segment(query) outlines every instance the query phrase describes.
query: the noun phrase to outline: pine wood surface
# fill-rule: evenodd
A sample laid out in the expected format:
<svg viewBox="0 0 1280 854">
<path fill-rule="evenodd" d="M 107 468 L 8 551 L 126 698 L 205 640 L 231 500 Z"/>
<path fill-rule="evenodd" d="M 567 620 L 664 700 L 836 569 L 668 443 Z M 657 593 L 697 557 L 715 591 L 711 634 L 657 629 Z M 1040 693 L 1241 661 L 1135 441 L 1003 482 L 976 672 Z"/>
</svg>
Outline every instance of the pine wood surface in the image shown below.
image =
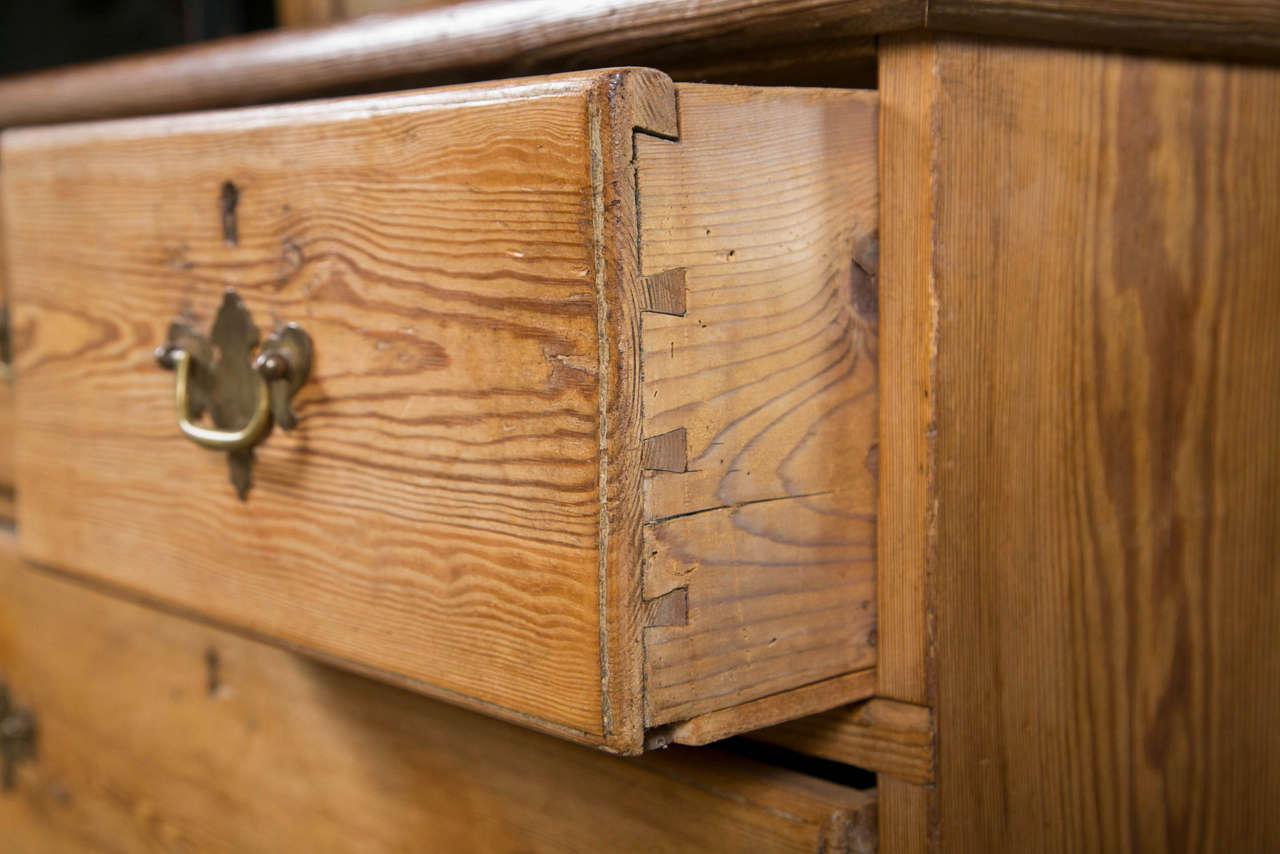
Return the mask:
<svg viewBox="0 0 1280 854">
<path fill-rule="evenodd" d="M 927 0 L 928 28 L 941 32 L 963 32 L 1171 52 L 1177 54 L 1217 54 L 1226 57 L 1275 60 L 1280 46 L 1280 4 L 1264 0 L 1057 0 Z"/>
<path fill-rule="evenodd" d="M 866 696 L 873 692 L 875 681 L 874 668 L 869 668 L 728 708 L 705 713 L 680 722 L 668 728 L 648 734 L 651 739 L 656 735 L 664 741 L 696 746 L 709 744 L 729 737 L 770 727 L 781 722 L 826 711 L 843 703 L 851 696 Z"/>
<path fill-rule="evenodd" d="M 916 73 L 882 109 L 918 110 L 902 120 L 933 131 L 929 195 L 912 202 L 929 213 L 921 225 L 937 314 L 937 355 L 931 384 L 936 438 L 931 499 L 936 505 L 936 689 L 938 837 L 943 851 L 992 851 L 1011 843 L 1036 851 L 1267 851 L 1280 847 L 1280 742 L 1274 724 L 1280 711 L 1280 582 L 1280 454 L 1275 427 L 1280 411 L 1280 193 L 1280 74 L 1275 69 L 950 39 L 914 43 Z M 898 143 L 886 120 L 885 149 Z"/>
<path fill-rule="evenodd" d="M 877 772 L 881 780 L 890 777 L 916 784 L 928 784 L 934 781 L 933 724 L 930 708 L 879 698 L 866 701 L 751 732 L 749 738 L 787 748 L 796 752 L 847 764 Z"/>
<path fill-rule="evenodd" d="M 680 620 L 687 608 L 663 609 L 645 601 L 643 586 L 642 495 L 643 420 L 640 405 L 641 312 L 645 305 L 646 284 L 639 269 L 639 196 L 634 159 L 637 139 L 651 133 L 674 139 L 679 132 L 676 97 L 670 79 L 653 71 L 629 75 L 630 87 L 604 87 L 591 107 L 595 114 L 623 108 L 613 121 L 599 125 L 602 137 L 589 139 L 589 148 L 599 152 L 598 185 L 592 185 L 592 222 L 602 236 L 595 244 L 596 287 L 601 338 L 599 403 L 604 429 L 597 438 L 606 464 L 600 479 L 605 505 L 601 520 L 601 606 L 604 612 L 602 664 L 606 678 L 604 724 L 615 733 L 618 750 L 640 753 L 644 745 L 643 631 L 650 620 L 661 623 Z"/>
<path fill-rule="evenodd" d="M 879 174 L 882 202 L 879 325 L 885 346 L 880 351 L 879 449 L 877 463 L 880 475 L 877 520 L 878 585 L 878 696 L 926 706 L 932 702 L 930 673 L 933 657 L 932 592 L 935 544 L 932 486 L 934 478 L 935 396 L 933 386 L 937 314 L 930 249 L 932 196 L 936 176 L 931 157 L 938 127 L 931 122 L 933 89 L 917 82 L 931 73 L 929 53 L 914 48 L 915 42 L 888 37 L 880 47 L 880 139 L 893 141 L 879 145 Z"/>
<path fill-rule="evenodd" d="M 882 854 L 923 854 L 938 850 L 936 815 L 931 811 L 936 807 L 936 792 L 935 787 L 910 783 L 891 776 L 878 777 L 877 787 L 878 799 L 878 851 Z M 1007 843 L 1000 848 L 1009 847 Z"/>
<path fill-rule="evenodd" d="M 688 80 L 848 85 L 852 66 L 863 82 L 872 57 L 869 36 L 922 28 L 1018 36 L 1033 39 L 1270 60 L 1280 57 L 1280 5 L 1264 0 L 849 0 L 593 0 L 571 4 L 520 0 L 474 0 L 464 3 L 373 15 L 313 29 L 288 29 L 0 80 L 0 127 L 275 102 L 318 95 L 457 82 L 614 65 L 654 65 Z M 330 15 L 332 3 L 315 3 L 310 14 Z"/>
<path fill-rule="evenodd" d="M 727 735 L 869 696 L 875 644 L 874 548 L 876 123 L 873 93 L 688 86 L 678 91 L 658 72 L 627 70 L 279 108 L 10 131 L 3 136 L 17 339 L 22 550 L 31 559 L 389 680 L 573 738 L 630 753 L 643 748 L 643 729 L 717 713 L 693 727 Z M 294 400 L 301 427 L 258 446 L 247 503 L 229 489 L 223 456 L 191 446 L 173 425 L 170 376 L 150 356 L 179 308 L 206 325 L 226 286 L 236 287 L 260 323 L 299 321 L 317 350 L 312 375 Z M 236 244 L 228 247 L 217 199 L 226 180 L 237 184 Z M 759 169 L 763 182 L 741 183 L 743 164 Z"/>
<path fill-rule="evenodd" d="M 633 761 L 611 757 L 332 669 L 277 649 L 128 602 L 17 564 L 11 536 L 0 543 L 0 670 L 17 700 L 36 711 L 40 735 L 37 760 L 18 766 L 16 791 L 0 796 L 0 848 L 21 852 L 256 851 L 679 852 L 874 852 L 875 796 L 708 749 L 670 748 Z"/>
<path fill-rule="evenodd" d="M 652 277 L 680 270 L 686 289 L 682 315 L 647 311 L 643 318 L 643 412 L 646 437 L 682 432 L 687 465 L 667 465 L 645 474 L 646 597 L 687 589 L 688 624 L 649 628 L 645 635 L 647 717 L 654 726 L 875 665 L 875 473 L 867 466 L 876 438 L 875 244 L 877 223 L 875 94 L 680 85 L 680 142 L 637 136 L 642 274 Z"/>
<path fill-rule="evenodd" d="M 748 79 L 773 65 L 802 69 L 809 58 L 823 57 L 818 67 L 841 83 L 852 58 L 862 80 L 869 69 L 875 32 L 911 27 L 921 21 L 920 8 L 900 0 L 651 0 L 621 4 L 599 0 L 575 4 L 512 0 L 486 0 L 439 8 L 388 13 L 314 29 L 281 30 L 0 80 L 0 127 L 275 102 L 326 94 L 450 83 L 627 64 L 686 68 L 686 79 L 704 80 L 740 66 L 742 59 L 759 50 L 760 62 L 748 62 Z"/>
<path fill-rule="evenodd" d="M 591 208 L 607 191 L 597 165 L 613 157 L 592 127 L 621 120 L 629 148 L 631 113 L 589 100 L 621 80 L 597 74 L 284 109 L 81 126 L 5 135 L 5 200 L 19 358 L 21 525 L 25 554 L 200 613 L 515 715 L 529 715 L 589 739 L 604 739 L 602 694 L 599 418 L 600 328 L 595 294 L 606 276 L 599 259 L 614 252 Z M 315 365 L 294 402 L 302 423 L 292 435 L 277 431 L 257 449 L 249 501 L 241 503 L 228 486 L 224 456 L 197 448 L 175 431 L 170 375 L 149 356 L 180 307 L 207 323 L 225 287 L 236 286 L 258 323 L 298 321 L 316 342 Z M 239 184 L 239 246 L 224 246 L 215 201 L 225 179 Z"/>
</svg>

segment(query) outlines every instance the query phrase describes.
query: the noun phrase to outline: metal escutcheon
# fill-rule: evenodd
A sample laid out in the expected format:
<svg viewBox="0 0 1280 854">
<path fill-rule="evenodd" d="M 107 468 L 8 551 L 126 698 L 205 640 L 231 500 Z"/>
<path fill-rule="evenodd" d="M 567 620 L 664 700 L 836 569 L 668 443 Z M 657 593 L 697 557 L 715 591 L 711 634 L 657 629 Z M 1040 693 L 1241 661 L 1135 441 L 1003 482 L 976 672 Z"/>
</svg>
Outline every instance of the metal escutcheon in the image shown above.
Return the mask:
<svg viewBox="0 0 1280 854">
<path fill-rule="evenodd" d="M 175 407 L 179 430 L 200 447 L 227 452 L 231 481 L 243 501 L 249 489 L 253 447 L 268 436 L 274 423 L 287 431 L 298 424 L 291 407 L 292 398 L 308 376 L 311 359 L 311 338 L 296 324 L 288 324 L 271 333 L 258 351 L 259 331 L 234 289 L 227 290 L 207 340 L 183 320 L 175 320 L 169 327 L 166 343 L 155 351 L 159 364 L 175 371 Z M 206 413 L 213 427 L 197 423 Z"/>
</svg>

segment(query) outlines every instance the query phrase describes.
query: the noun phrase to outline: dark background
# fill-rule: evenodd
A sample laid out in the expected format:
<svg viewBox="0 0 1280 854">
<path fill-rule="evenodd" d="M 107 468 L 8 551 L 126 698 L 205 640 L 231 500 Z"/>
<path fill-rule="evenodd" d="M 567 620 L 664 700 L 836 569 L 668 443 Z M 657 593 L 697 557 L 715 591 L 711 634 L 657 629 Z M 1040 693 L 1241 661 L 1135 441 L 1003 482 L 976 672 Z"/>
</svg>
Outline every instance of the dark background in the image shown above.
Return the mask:
<svg viewBox="0 0 1280 854">
<path fill-rule="evenodd" d="M 275 12 L 272 0 L 0 0 L 0 74 L 10 74 L 216 38 L 275 26 Z"/>
</svg>

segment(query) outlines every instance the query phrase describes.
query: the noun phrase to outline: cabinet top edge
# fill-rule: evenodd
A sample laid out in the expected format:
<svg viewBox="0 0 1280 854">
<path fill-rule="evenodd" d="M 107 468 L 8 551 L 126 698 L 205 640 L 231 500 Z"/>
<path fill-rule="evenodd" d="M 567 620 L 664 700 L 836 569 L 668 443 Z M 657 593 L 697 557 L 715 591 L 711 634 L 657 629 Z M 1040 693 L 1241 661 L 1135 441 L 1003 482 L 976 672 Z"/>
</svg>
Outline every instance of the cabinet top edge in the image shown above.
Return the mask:
<svg viewBox="0 0 1280 854">
<path fill-rule="evenodd" d="M 620 6 L 614 3 L 549 4 L 532 0 L 472 0 L 458 5 L 369 16 L 322 27 L 271 31 L 0 79 L 0 127 L 212 109 L 348 93 L 365 92 L 628 63 L 660 66 L 674 45 L 694 45 L 708 57 L 742 57 L 757 49 L 809 43 L 816 29 L 850 41 L 886 33 L 923 29 L 1265 61 L 1280 61 L 1280 4 L 1217 4 L 1204 0 L 1130 0 L 1124 3 L 1083 0 L 1033 4 L 1015 0 L 810 0 L 801 11 L 785 0 L 637 0 Z"/>
</svg>

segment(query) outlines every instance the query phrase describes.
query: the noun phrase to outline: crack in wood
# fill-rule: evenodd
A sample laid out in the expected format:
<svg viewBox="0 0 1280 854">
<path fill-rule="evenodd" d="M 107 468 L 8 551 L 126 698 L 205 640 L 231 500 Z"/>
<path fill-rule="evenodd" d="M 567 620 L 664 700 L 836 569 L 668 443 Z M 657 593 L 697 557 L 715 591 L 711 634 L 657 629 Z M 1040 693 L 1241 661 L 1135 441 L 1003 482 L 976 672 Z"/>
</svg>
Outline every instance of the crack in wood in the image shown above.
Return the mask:
<svg viewBox="0 0 1280 854">
<path fill-rule="evenodd" d="M 724 510 L 732 510 L 753 505 L 814 497 L 831 494 L 830 490 L 750 500 L 678 513 L 645 521 L 643 525 L 652 526 L 677 519 Z"/>
</svg>

